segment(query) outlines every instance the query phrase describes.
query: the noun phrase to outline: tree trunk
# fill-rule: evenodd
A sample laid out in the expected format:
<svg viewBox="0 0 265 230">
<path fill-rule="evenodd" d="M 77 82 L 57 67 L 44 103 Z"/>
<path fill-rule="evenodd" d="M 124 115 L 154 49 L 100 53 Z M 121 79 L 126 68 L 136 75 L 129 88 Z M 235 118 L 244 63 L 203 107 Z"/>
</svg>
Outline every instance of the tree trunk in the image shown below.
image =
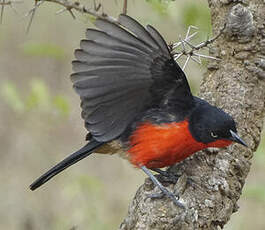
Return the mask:
<svg viewBox="0 0 265 230">
<path fill-rule="evenodd" d="M 128 215 L 120 226 L 121 230 L 143 229 L 144 230 L 173 229 L 184 230 L 195 229 L 214 230 L 224 226 L 228 221 L 232 213 L 238 210 L 237 202 L 240 197 L 245 180 L 250 168 L 252 156 L 259 143 L 264 117 L 265 85 L 265 4 L 263 0 L 208 0 L 211 11 L 213 30 L 217 33 L 226 22 L 226 28 L 223 35 L 218 39 L 210 50 L 212 55 L 219 57 L 222 60 L 209 63 L 207 71 L 201 85 L 200 96 L 211 103 L 220 107 L 233 116 L 237 123 L 239 135 L 248 143 L 249 149 L 234 143 L 228 149 L 216 150 L 207 150 L 196 153 L 191 157 L 169 169 L 177 175 L 182 175 L 176 184 L 166 184 L 171 191 L 179 191 L 180 199 L 187 207 L 186 211 L 177 207 L 168 198 L 153 200 L 147 199 L 148 194 L 156 193 L 160 191 L 147 179 L 137 192 L 129 208 Z"/>
</svg>

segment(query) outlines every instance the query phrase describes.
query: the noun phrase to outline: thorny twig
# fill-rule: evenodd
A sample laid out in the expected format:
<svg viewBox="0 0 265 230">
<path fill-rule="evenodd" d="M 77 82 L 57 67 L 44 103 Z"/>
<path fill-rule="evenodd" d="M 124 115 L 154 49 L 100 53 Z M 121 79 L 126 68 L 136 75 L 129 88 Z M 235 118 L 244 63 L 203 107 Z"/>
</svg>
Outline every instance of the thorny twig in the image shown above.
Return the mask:
<svg viewBox="0 0 265 230">
<path fill-rule="evenodd" d="M 4 0 L 0 1 L 0 3 L 1 7 L 3 5 L 11 5 L 17 3 L 21 3 L 24 1 L 20 0 Z"/>
<path fill-rule="evenodd" d="M 184 64 L 182 68 L 184 70 L 190 60 L 192 60 L 200 64 L 201 64 L 201 58 L 206 58 L 208 59 L 221 60 L 218 58 L 202 54 L 194 51 L 198 51 L 212 43 L 221 36 L 226 26 L 226 23 L 216 36 L 201 43 L 197 45 L 194 45 L 189 41 L 197 35 L 197 31 L 191 34 L 190 33 L 191 29 L 195 29 L 198 30 L 198 28 L 193 26 L 189 27 L 184 40 L 180 39 L 180 41 L 171 45 L 172 54 L 174 58 L 176 62 L 180 57 L 185 56 L 187 57 Z M 180 45 L 182 48 L 181 52 L 177 52 L 176 50 Z M 186 44 L 187 44 L 189 48 L 188 52 L 185 45 Z"/>
<path fill-rule="evenodd" d="M 5 0 L 3 0 L 2 3 L 3 3 L 1 7 L 1 11 L 0 22 L 2 25 L 3 17 L 4 10 L 5 4 Z"/>
<path fill-rule="evenodd" d="M 128 2 L 127 0 L 124 0 L 123 9 L 123 14 L 127 15 L 125 14 L 127 14 L 127 10 Z"/>
<path fill-rule="evenodd" d="M 33 8 L 27 13 L 26 17 L 30 15 L 30 20 L 27 27 L 26 32 L 27 33 L 29 32 L 31 25 L 37 9 L 39 6 L 45 2 L 45 0 L 35 0 L 35 3 L 34 8 Z"/>
<path fill-rule="evenodd" d="M 193 45 L 190 41 L 192 39 L 198 34 L 198 31 L 191 33 L 191 30 L 194 29 L 199 30 L 194 25 L 189 27 L 184 39 L 180 39 L 180 41 L 170 46 L 172 55 L 173 55 L 175 61 L 184 56 L 187 57 L 182 68 L 184 70 L 189 62 L 191 60 L 201 65 L 201 58 L 206 58 L 210 59 L 219 60 L 218 58 L 206 55 L 194 51 L 198 51 L 212 43 L 222 34 L 224 30 L 226 25 L 225 24 L 216 36 L 201 43 L 197 45 Z M 91 9 L 82 4 L 78 1 L 64 0 L 35 0 L 35 5 L 33 9 L 31 9 L 27 15 L 32 15 L 28 26 L 27 31 L 29 31 L 30 26 L 32 23 L 33 18 L 37 8 L 44 2 L 50 2 L 58 4 L 64 7 L 64 8 L 55 13 L 59 14 L 68 10 L 74 19 L 75 17 L 72 10 L 78 11 L 84 14 L 88 14 L 93 16 L 96 18 L 101 18 L 117 24 L 119 23 L 117 19 L 107 15 L 103 12 L 98 11 L 103 8 L 101 4 L 96 5 L 96 0 L 92 0 L 94 5 Z M 127 12 L 128 1 L 124 0 L 123 9 L 123 13 L 126 14 Z M 182 50 L 180 52 L 176 50 L 181 46 Z M 2 4 L 4 1 L 6 5 L 8 0 L 2 0 Z M 0 4 L 1 6 L 1 1 Z"/>
<path fill-rule="evenodd" d="M 101 3 L 97 4 L 96 1 L 96 0 L 93 1 L 94 5 L 94 9 L 97 13 L 99 11 L 102 6 Z"/>
<path fill-rule="evenodd" d="M 116 19 L 104 13 L 100 13 L 99 11 L 102 6 L 99 2 L 98 6 L 94 0 L 94 6 L 93 8 L 89 8 L 83 5 L 78 1 L 60 0 L 35 0 L 35 4 L 33 8 L 26 14 L 26 17 L 30 15 L 31 17 L 27 28 L 27 32 L 28 32 L 32 23 L 35 13 L 37 9 L 42 3 L 46 2 L 50 2 L 58 4 L 64 7 L 64 9 L 62 9 L 56 12 L 56 14 L 59 14 L 66 11 L 70 11 L 69 12 L 74 19 L 75 19 L 75 15 L 73 14 L 72 10 L 74 10 L 78 11 L 82 13 L 91 15 L 97 18 L 103 18 L 111 22 L 118 23 Z"/>
<path fill-rule="evenodd" d="M 95 4 L 93 8 L 89 8 L 84 5 L 83 5 L 78 1 L 60 0 L 43 0 L 46 2 L 50 2 L 58 4 L 64 7 L 68 10 L 73 10 L 71 9 L 78 11 L 82 13 L 91 15 L 98 18 L 103 18 L 111 22 L 117 23 L 117 19 L 114 18 L 104 13 L 99 12 L 100 7 L 101 9 L 101 4 L 96 5 Z"/>
<path fill-rule="evenodd" d="M 5 6 L 10 6 L 15 12 L 16 13 L 17 13 L 14 7 L 13 8 L 13 4 L 17 3 L 21 3 L 23 1 L 21 0 L 3 0 L 1 1 L 0 2 L 1 9 L 0 18 L 0 24 L 2 24 L 4 11 Z"/>
</svg>

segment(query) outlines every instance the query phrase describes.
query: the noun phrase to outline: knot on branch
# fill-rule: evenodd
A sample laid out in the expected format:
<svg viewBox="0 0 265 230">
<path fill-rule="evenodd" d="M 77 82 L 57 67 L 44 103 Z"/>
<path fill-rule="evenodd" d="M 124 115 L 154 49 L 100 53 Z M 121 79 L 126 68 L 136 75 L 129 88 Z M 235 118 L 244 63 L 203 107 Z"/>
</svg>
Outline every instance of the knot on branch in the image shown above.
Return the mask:
<svg viewBox="0 0 265 230">
<path fill-rule="evenodd" d="M 258 78 L 262 80 L 265 80 L 265 58 L 261 56 L 262 57 L 258 57 L 254 59 L 254 63 L 252 63 L 248 60 L 246 60 L 245 59 L 244 64 L 247 70 L 256 75 L 257 75 Z"/>
<path fill-rule="evenodd" d="M 253 36 L 255 31 L 255 28 L 253 20 L 253 16 L 250 10 L 242 5 L 243 4 L 238 4 L 233 7 L 232 8 L 228 16 L 226 30 L 227 35 L 233 40 L 238 38 L 238 41 L 242 43 L 249 42 Z"/>
</svg>

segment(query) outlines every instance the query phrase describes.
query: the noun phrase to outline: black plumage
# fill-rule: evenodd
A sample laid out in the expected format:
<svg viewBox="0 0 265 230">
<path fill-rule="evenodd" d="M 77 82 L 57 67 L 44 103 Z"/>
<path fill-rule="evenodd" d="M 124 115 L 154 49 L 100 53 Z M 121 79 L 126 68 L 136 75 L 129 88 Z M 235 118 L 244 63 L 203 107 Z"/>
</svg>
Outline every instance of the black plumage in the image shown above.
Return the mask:
<svg viewBox="0 0 265 230">
<path fill-rule="evenodd" d="M 82 117 L 85 121 L 85 125 L 95 140 L 106 142 L 119 137 L 137 117 L 149 108 L 163 107 L 169 105 L 182 109 L 184 115 L 193 106 L 193 98 L 187 81 L 185 75 L 181 69 L 173 59 L 166 43 L 162 37 L 153 27 L 149 26 L 145 29 L 142 25 L 130 17 L 125 15 L 119 15 L 119 25 L 107 21 L 102 19 L 97 19 L 94 24 L 101 30 L 88 29 L 86 35 L 87 40 L 82 40 L 80 45 L 81 49 L 76 50 L 75 54 L 77 60 L 73 61 L 73 68 L 74 72 L 71 76 L 75 90 L 81 96 Z"/>
<path fill-rule="evenodd" d="M 195 145 L 208 147 L 207 143 L 216 143 L 220 140 L 218 147 L 226 146 L 233 141 L 245 145 L 244 141 L 236 134 L 236 126 L 233 118 L 219 108 L 213 106 L 201 99 L 192 96 L 185 74 L 173 58 L 165 41 L 158 31 L 151 26 L 144 27 L 129 16 L 119 15 L 118 25 L 102 19 L 96 19 L 95 24 L 100 30 L 88 29 L 86 33 L 86 39 L 81 41 L 80 48 L 75 51 L 76 59 L 73 63 L 73 72 L 71 79 L 75 90 L 81 98 L 82 116 L 85 122 L 85 126 L 89 132 L 87 136 L 88 144 L 56 165 L 31 184 L 30 188 L 34 190 L 68 167 L 89 155 L 95 150 L 113 140 L 119 139 L 128 151 L 134 144 L 130 142 L 130 137 L 134 137 L 134 132 L 145 122 L 152 125 L 154 129 L 164 127 L 163 125 L 174 124 L 187 123 L 186 131 L 182 129 L 181 138 L 183 133 L 188 137 L 184 140 L 187 146 L 183 146 L 184 154 L 180 149 L 172 158 L 171 149 L 157 149 L 158 143 L 153 143 L 155 147 L 150 144 L 150 139 L 145 143 L 146 133 L 142 133 L 140 142 L 151 148 L 151 153 L 147 152 L 142 158 L 151 154 L 152 159 L 144 165 L 141 160 L 134 163 L 143 169 L 160 189 L 178 205 L 176 198 L 166 190 L 146 168 L 151 161 L 151 167 L 156 162 L 160 162 L 157 167 L 169 166 L 182 159 L 183 153 L 186 157 L 194 152 L 185 152 L 190 146 L 190 142 Z M 161 138 L 171 144 L 171 139 Z M 163 155 L 165 151 L 169 151 L 168 155 Z M 173 139 L 178 140 L 177 134 Z M 168 159 L 173 159 L 170 164 Z"/>
</svg>

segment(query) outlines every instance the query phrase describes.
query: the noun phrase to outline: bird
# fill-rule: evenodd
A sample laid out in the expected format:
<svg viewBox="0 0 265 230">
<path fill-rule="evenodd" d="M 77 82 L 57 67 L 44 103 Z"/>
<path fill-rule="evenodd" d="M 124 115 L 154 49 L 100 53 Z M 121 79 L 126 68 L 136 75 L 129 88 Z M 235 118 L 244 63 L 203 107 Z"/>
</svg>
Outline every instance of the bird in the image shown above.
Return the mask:
<svg viewBox="0 0 265 230">
<path fill-rule="evenodd" d="M 73 71 L 71 78 L 74 90 L 80 97 L 82 110 L 81 115 L 88 133 L 86 137 L 86 145 L 64 159 L 41 176 L 30 185 L 30 190 L 35 190 L 59 173 L 72 165 L 93 153 L 111 154 L 122 150 L 124 157 L 137 168 L 142 169 L 159 188 L 162 194 L 170 198 L 175 204 L 180 205 L 178 197 L 163 186 L 150 170 L 162 172 L 161 168 L 167 167 L 182 161 L 198 151 L 211 147 L 224 148 L 235 142 L 247 146 L 237 133 L 236 123 L 232 117 L 221 109 L 192 94 L 186 75 L 174 59 L 166 42 L 160 33 L 151 25 L 143 26 L 136 20 L 126 14 L 120 14 L 116 23 L 102 18 L 97 18 L 94 23 L 97 29 L 91 28 L 86 29 L 86 39 L 81 40 L 79 49 L 75 50 L 75 59 L 72 63 Z"/>
</svg>

